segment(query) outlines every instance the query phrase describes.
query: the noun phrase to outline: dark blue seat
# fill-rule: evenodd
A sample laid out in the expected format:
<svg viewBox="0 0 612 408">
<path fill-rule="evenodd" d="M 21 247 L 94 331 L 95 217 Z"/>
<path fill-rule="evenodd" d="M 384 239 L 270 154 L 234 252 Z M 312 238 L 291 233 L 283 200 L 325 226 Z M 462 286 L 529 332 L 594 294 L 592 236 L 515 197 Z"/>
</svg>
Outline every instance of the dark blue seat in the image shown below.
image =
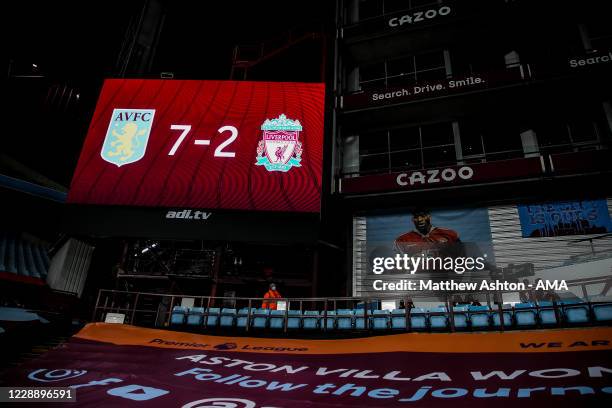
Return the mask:
<svg viewBox="0 0 612 408">
<path fill-rule="evenodd" d="M 410 311 L 410 324 L 412 330 L 426 330 L 429 322 L 427 312 L 424 308 L 412 308 Z"/>
<path fill-rule="evenodd" d="M 355 323 L 355 329 L 361 330 L 365 329 L 365 309 L 361 308 L 362 309 L 355 309 L 354 308 L 353 313 L 355 316 L 354 325 Z M 368 311 L 368 318 L 370 321 L 368 327 L 371 325 L 371 320 L 370 316 L 372 313 L 372 311 Z"/>
<path fill-rule="evenodd" d="M 594 316 L 596 321 L 601 322 L 607 322 L 612 321 L 612 303 L 597 303 L 593 305 L 593 310 Z"/>
<path fill-rule="evenodd" d="M 572 324 L 584 324 L 590 321 L 589 315 L 589 311 L 588 306 L 584 304 L 580 304 L 576 301 L 564 301 L 562 307 L 564 316 L 567 323 Z"/>
<path fill-rule="evenodd" d="M 351 330 L 353 327 L 353 320 L 354 314 L 353 310 L 349 309 L 338 309 L 336 312 L 337 317 L 336 318 L 336 325 L 337 329 L 342 330 Z"/>
<path fill-rule="evenodd" d="M 549 301 L 539 301 L 538 304 L 540 306 L 539 317 L 539 321 L 541 325 L 557 325 L 562 318 L 562 309 L 558 306 L 556 313 L 553 304 L 553 303 Z"/>
<path fill-rule="evenodd" d="M 220 321 L 220 326 L 224 328 L 230 328 L 234 327 L 236 316 L 236 309 L 234 308 L 224 308 L 221 310 Z"/>
<path fill-rule="evenodd" d="M 390 312 L 387 310 L 373 310 L 373 314 L 371 319 L 372 325 L 371 325 L 374 330 L 387 330 L 389 327 L 389 318 Z"/>
<path fill-rule="evenodd" d="M 406 328 L 406 310 L 404 309 L 394 309 L 391 313 L 391 328 L 395 330 L 405 330 Z"/>
<path fill-rule="evenodd" d="M 300 329 L 301 327 L 301 322 L 302 312 L 299 310 L 288 310 L 287 327 L 288 329 L 293 330 Z"/>
<path fill-rule="evenodd" d="M 220 312 L 220 308 L 213 307 L 208 309 L 205 323 L 206 327 L 214 328 L 218 325 L 219 321 Z"/>
<path fill-rule="evenodd" d="M 520 327 L 532 327 L 537 325 L 537 312 L 533 303 L 517 303 L 515 305 L 514 318 L 515 316 L 516 325 Z"/>
<path fill-rule="evenodd" d="M 170 320 L 171 325 L 181 325 L 185 324 L 185 322 L 186 316 L 189 310 L 189 308 L 181 306 L 174 306 L 172 310 L 171 317 L 171 322 Z"/>
<path fill-rule="evenodd" d="M 305 330 L 309 330 L 318 329 L 319 327 L 319 322 L 320 318 L 319 315 L 319 311 L 313 310 L 307 310 L 303 312 L 304 318 L 303 316 L 302 323 L 303 327 Z"/>
<path fill-rule="evenodd" d="M 270 310 L 266 308 L 261 308 L 256 310 L 253 314 L 252 325 L 252 327 L 259 329 L 265 329 L 267 326 L 268 318 L 270 314 Z"/>
<path fill-rule="evenodd" d="M 323 318 L 323 320 L 320 324 L 322 330 L 333 330 L 337 327 L 335 327 L 336 317 L 336 311 L 334 310 L 328 310 L 327 313 L 327 319 Z"/>
<path fill-rule="evenodd" d="M 249 308 L 243 308 L 238 311 L 236 321 L 236 327 L 241 328 L 245 328 L 247 327 L 249 312 Z M 255 308 L 251 308 L 251 317 L 256 309 Z"/>
<path fill-rule="evenodd" d="M 457 306 L 453 308 L 453 321 L 455 329 L 459 329 L 460 330 L 468 328 L 468 306 Z"/>
<path fill-rule="evenodd" d="M 468 306 L 468 315 L 472 329 L 484 329 L 490 327 L 490 310 L 488 306 Z"/>
<path fill-rule="evenodd" d="M 446 308 L 443 306 L 436 307 L 428 309 L 429 314 L 429 318 L 430 328 L 433 330 L 438 330 L 447 329 L 449 323 L 448 316 L 446 312 Z"/>
<path fill-rule="evenodd" d="M 203 318 L 204 308 L 200 307 L 194 307 L 189 310 L 187 317 L 187 325 L 192 326 L 198 326 L 202 325 Z"/>
<path fill-rule="evenodd" d="M 508 327 L 512 326 L 512 313 L 508 305 L 503 305 L 502 309 L 503 323 L 504 327 Z M 501 327 L 501 323 L 502 323 L 497 305 L 492 308 L 491 315 L 492 322 L 494 327 Z"/>
<path fill-rule="evenodd" d="M 285 311 L 279 310 L 271 310 L 270 312 L 269 325 L 270 329 L 282 329 L 284 328 L 285 318 Z"/>
</svg>

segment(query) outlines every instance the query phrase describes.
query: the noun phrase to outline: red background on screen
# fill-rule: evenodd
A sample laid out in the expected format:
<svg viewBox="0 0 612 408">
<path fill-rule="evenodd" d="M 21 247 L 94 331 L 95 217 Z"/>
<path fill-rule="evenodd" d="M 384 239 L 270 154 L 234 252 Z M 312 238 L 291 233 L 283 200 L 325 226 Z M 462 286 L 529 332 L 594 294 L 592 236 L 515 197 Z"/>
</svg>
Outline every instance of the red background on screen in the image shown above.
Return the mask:
<svg viewBox="0 0 612 408">
<path fill-rule="evenodd" d="M 110 79 L 105 81 L 71 185 L 67 202 L 92 204 L 235 209 L 281 211 L 316 212 L 320 211 L 321 173 L 323 148 L 324 84 L 275 82 Z M 136 162 L 118 167 L 102 159 L 100 154 L 114 109 L 156 109 L 144 157 Z M 303 149 L 301 167 L 293 167 L 287 172 L 269 171 L 263 166 L 256 166 L 257 146 L 262 137 L 261 126 L 265 120 L 276 118 L 283 113 L 290 119 L 299 120 L 303 128 L 299 138 Z M 217 130 L 223 126 L 235 126 L 239 131 L 237 139 L 224 150 L 236 152 L 235 158 L 213 156 L 215 149 L 229 137 L 229 133 L 218 134 Z M 171 124 L 192 126 L 191 131 L 173 156 L 167 155 L 182 132 L 170 129 Z M 207 139 L 211 141 L 210 146 L 194 145 L 194 139 Z"/>
</svg>

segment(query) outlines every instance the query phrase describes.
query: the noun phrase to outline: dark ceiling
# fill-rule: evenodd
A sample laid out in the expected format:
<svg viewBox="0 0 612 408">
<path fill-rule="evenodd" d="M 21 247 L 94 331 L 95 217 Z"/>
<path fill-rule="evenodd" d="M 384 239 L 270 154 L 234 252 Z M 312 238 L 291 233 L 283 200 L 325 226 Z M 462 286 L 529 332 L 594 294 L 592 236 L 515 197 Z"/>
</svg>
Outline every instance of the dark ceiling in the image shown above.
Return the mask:
<svg viewBox="0 0 612 408">
<path fill-rule="evenodd" d="M 3 13 L 5 36 L 5 102 L 8 106 L 0 147 L 0 151 L 46 177 L 68 187 L 103 78 L 118 76 L 117 62 L 130 23 L 137 19 L 145 1 L 126 1 L 108 0 L 103 2 L 73 2 L 23 1 L 5 3 Z M 329 0 L 313 0 L 296 2 L 266 1 L 160 1 L 164 16 L 162 28 L 149 72 L 126 72 L 130 76 L 159 77 L 160 72 L 172 72 L 175 78 L 206 79 L 229 79 L 233 47 L 237 44 L 254 43 L 273 38 L 293 27 L 313 23 L 324 23 L 328 29 L 333 25 L 335 1 Z M 269 67 L 250 79 L 295 80 L 317 80 L 321 58 L 321 50 L 309 44 L 302 52 L 289 52 L 278 64 L 268 63 Z M 0 159 L 0 173 L 19 176 L 2 164 Z"/>
</svg>

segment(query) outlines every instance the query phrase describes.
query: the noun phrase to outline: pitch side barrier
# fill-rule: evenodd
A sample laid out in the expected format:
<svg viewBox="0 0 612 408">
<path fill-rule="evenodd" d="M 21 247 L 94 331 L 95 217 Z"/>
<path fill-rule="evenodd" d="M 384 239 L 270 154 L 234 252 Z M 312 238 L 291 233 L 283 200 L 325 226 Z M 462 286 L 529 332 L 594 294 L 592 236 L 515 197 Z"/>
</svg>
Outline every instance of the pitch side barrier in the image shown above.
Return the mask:
<svg viewBox="0 0 612 408">
<path fill-rule="evenodd" d="M 431 301 L 432 296 L 358 297 L 294 298 L 265 299 L 261 298 L 196 296 L 110 290 L 100 289 L 91 321 L 109 321 L 109 316 L 124 323 L 147 327 L 165 327 L 179 330 L 198 331 L 211 330 L 264 333 L 311 332 L 378 334 L 389 332 L 436 331 L 448 332 L 463 331 L 501 331 L 517 329 L 527 329 L 609 325 L 612 321 L 612 299 L 607 301 L 569 300 L 536 300 L 532 302 L 502 303 L 505 292 L 478 293 L 479 297 L 487 299 L 483 304 L 463 304 L 453 301 L 459 298 L 464 298 L 475 293 L 451 293 L 443 295 L 436 294 L 438 306 L 425 308 L 419 306 L 420 302 Z M 261 308 L 265 303 L 277 305 L 277 309 Z M 610 283 L 607 279 L 599 283 Z"/>
</svg>

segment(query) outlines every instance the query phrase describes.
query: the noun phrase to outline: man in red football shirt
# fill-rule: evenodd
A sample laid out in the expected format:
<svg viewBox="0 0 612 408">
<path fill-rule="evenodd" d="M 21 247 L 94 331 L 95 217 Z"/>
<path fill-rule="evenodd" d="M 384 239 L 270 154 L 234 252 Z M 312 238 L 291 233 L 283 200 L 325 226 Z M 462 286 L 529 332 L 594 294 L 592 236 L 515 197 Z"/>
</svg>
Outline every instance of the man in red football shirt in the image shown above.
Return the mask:
<svg viewBox="0 0 612 408">
<path fill-rule="evenodd" d="M 455 230 L 432 226 L 430 210 L 422 209 L 414 209 L 412 219 L 416 229 L 400 236 L 395 239 L 395 247 L 398 252 L 413 255 L 423 254 L 427 256 L 440 256 L 449 249 L 456 246 L 461 242 L 458 234 Z M 445 254 L 448 255 L 458 255 L 456 254 Z"/>
</svg>

